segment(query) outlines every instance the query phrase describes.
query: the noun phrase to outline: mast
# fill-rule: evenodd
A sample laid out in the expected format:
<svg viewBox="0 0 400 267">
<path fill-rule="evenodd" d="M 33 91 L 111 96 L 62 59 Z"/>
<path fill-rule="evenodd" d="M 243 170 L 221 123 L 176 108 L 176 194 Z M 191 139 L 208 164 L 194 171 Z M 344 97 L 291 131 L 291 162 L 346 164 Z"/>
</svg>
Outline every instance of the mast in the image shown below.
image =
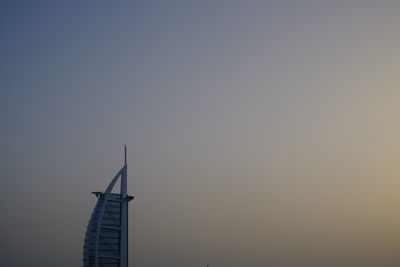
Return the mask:
<svg viewBox="0 0 400 267">
<path fill-rule="evenodd" d="M 121 248 L 120 267 L 128 267 L 128 206 L 127 183 L 127 148 L 125 144 L 124 149 L 124 165 L 123 170 L 121 176 L 121 181 L 120 183 L 121 187 L 120 191 L 121 195 L 121 235 L 120 244 Z"/>
<path fill-rule="evenodd" d="M 122 196 L 122 200 L 123 199 L 127 197 L 127 148 L 128 147 L 124 146 L 124 164 L 123 171 L 121 177 L 121 185 L 120 192 Z"/>
</svg>

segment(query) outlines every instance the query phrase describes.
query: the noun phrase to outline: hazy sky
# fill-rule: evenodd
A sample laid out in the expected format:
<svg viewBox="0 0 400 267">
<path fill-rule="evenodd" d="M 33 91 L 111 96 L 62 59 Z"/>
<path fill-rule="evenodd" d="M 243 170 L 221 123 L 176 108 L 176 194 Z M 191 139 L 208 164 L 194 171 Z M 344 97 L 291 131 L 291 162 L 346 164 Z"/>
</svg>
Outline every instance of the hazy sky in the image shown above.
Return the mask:
<svg viewBox="0 0 400 267">
<path fill-rule="evenodd" d="M 82 266 L 82 249 L 85 230 L 96 199 L 90 192 L 104 189 L 123 163 L 123 145 L 128 144 L 128 191 L 137 198 L 130 205 L 130 266 L 145 267 L 170 267 L 205 266 L 208 262 L 211 267 L 391 267 L 400 265 L 400 74 L 400 1 L 303 1 L 212 0 L 208 1 L 2 1 L 0 5 L 0 199 L 0 259 L 3 267 L 65 267 Z"/>
</svg>

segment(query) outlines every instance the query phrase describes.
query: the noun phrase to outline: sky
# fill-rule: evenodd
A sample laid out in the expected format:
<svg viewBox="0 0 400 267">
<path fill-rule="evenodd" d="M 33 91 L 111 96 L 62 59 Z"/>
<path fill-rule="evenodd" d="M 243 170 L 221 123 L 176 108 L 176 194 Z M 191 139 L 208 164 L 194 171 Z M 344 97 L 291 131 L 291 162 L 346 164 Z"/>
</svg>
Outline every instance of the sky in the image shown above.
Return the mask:
<svg viewBox="0 0 400 267">
<path fill-rule="evenodd" d="M 171 1 L 6 1 L 0 2 L 0 194 L 0 258 L 4 267 L 62 267 L 81 266 L 84 234 L 96 199 L 90 192 L 104 190 L 123 163 L 123 145 L 128 145 L 128 192 L 136 197 L 130 204 L 130 266 L 145 267 L 175 266 L 248 267 L 272 266 L 277 267 L 392 267 L 400 265 L 400 179 L 400 74 L 400 2 L 387 0 L 310 1 L 306 0 L 259 1 L 255 0 Z"/>
</svg>

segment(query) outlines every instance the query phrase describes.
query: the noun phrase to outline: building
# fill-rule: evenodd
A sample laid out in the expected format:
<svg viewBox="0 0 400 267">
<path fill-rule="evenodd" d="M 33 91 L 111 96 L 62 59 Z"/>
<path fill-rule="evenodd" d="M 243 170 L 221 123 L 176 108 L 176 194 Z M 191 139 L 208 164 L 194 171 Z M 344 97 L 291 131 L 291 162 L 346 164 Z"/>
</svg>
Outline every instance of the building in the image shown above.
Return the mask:
<svg viewBox="0 0 400 267">
<path fill-rule="evenodd" d="M 98 200 L 91 216 L 85 237 L 83 253 L 83 267 L 128 267 L 128 202 L 134 198 L 127 194 L 127 174 L 126 151 L 125 146 L 125 163 L 113 179 L 104 192 L 93 192 Z M 118 180 L 120 180 L 120 193 L 111 193 Z"/>
</svg>

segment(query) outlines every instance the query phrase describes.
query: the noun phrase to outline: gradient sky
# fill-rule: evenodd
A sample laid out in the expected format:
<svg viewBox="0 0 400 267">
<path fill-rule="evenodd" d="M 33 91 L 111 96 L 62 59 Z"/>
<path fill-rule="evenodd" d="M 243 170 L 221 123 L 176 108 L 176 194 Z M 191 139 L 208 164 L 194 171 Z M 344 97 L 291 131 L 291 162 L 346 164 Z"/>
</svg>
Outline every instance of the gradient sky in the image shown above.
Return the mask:
<svg viewBox="0 0 400 267">
<path fill-rule="evenodd" d="M 0 259 L 3 267 L 61 267 L 82 266 L 82 249 L 85 230 L 96 199 L 89 192 L 103 190 L 123 163 L 123 145 L 128 144 L 128 191 L 136 197 L 130 208 L 130 244 L 131 266 L 144 267 L 183 266 L 238 267 L 315 267 L 391 267 L 400 265 L 400 116 L 400 1 L 349 0 L 345 1 L 256 1 L 2 1 L 0 5 L 0 205 L 2 212 L 0 223 Z"/>
</svg>

